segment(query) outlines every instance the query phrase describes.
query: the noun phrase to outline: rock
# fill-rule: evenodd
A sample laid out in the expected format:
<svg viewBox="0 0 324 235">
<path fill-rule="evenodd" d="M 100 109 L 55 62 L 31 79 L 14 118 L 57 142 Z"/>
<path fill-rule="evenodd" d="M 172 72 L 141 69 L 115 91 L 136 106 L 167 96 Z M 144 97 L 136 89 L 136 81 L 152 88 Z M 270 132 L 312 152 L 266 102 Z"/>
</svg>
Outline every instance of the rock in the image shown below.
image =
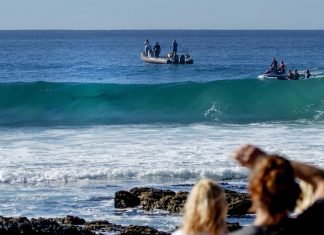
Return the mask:
<svg viewBox="0 0 324 235">
<path fill-rule="evenodd" d="M 132 193 L 131 193 L 127 191 L 119 191 L 115 193 L 115 197 L 114 202 L 115 208 L 123 208 L 134 207 L 140 205 L 140 201 L 139 197 L 138 197 Z"/>
<path fill-rule="evenodd" d="M 127 227 L 120 232 L 119 235 L 170 235 L 170 233 L 162 232 L 152 228 L 145 226 L 139 226 L 131 225 Z"/>
<path fill-rule="evenodd" d="M 87 222 L 85 224 L 85 228 L 89 230 L 100 230 L 110 232 L 120 232 L 121 230 L 126 228 L 126 226 L 119 225 L 113 224 L 105 220 L 101 220 L 97 221 Z"/>
<path fill-rule="evenodd" d="M 0 235 L 19 235 L 23 234 L 28 235 L 36 234 L 45 235 L 95 235 L 94 233 L 81 227 L 79 227 L 72 225 L 71 226 L 61 225 L 53 219 L 49 219 L 41 218 L 28 220 L 27 218 L 23 217 L 0 217 Z M 60 219 L 63 220 L 64 218 Z"/>
<path fill-rule="evenodd" d="M 169 235 L 169 233 L 159 231 L 153 228 L 145 226 L 136 226 L 132 225 L 128 226 L 124 226 L 110 223 L 105 220 L 101 220 L 97 221 L 87 222 L 83 219 L 73 216 L 69 216 L 62 218 L 51 218 L 47 219 L 43 218 L 33 219 L 29 220 L 25 217 L 0 217 L 0 234 L 3 235 L 22 235 L 20 234 L 29 235 L 92 235 L 110 232 L 117 234 L 130 235 L 134 234 L 143 235 Z M 76 224 L 81 224 L 84 226 L 76 226 Z M 96 230 L 96 233 L 92 232 Z"/>
<path fill-rule="evenodd" d="M 174 194 L 176 193 L 170 190 L 166 190 L 158 189 L 147 187 L 134 187 L 136 188 L 132 188 L 129 192 L 139 197 L 142 193 L 151 193 L 157 198 L 159 198 L 170 195 L 172 196 L 176 195 Z"/>
<path fill-rule="evenodd" d="M 155 209 L 159 209 L 168 211 L 172 213 L 181 213 L 183 209 L 184 205 L 185 202 L 188 195 L 188 193 L 186 192 L 179 192 L 172 196 L 167 196 L 163 197 L 158 201 L 153 204 L 153 208 Z"/>
<path fill-rule="evenodd" d="M 140 204 L 144 210 L 153 210 L 157 209 L 164 210 L 168 211 L 172 213 L 178 213 L 182 210 L 183 204 L 186 198 L 187 193 L 176 193 L 170 190 L 155 189 L 153 188 L 143 187 L 145 188 L 134 188 L 129 191 L 140 198 Z"/>
<path fill-rule="evenodd" d="M 252 204 L 251 200 L 248 194 L 244 193 L 239 193 L 234 191 L 226 190 L 225 189 L 226 199 L 228 203 L 229 207 L 228 215 L 240 216 L 243 215 L 248 214 L 248 210 L 251 208 Z"/>
<path fill-rule="evenodd" d="M 238 222 L 234 223 L 231 223 L 227 222 L 227 228 L 229 232 L 231 232 L 242 228 L 242 227 Z"/>
<path fill-rule="evenodd" d="M 81 225 L 85 224 L 85 220 L 81 218 L 74 216 L 69 215 L 63 218 L 58 219 L 58 222 L 62 224 L 69 225 Z"/>
<path fill-rule="evenodd" d="M 176 193 L 169 190 L 164 190 L 145 187 L 141 188 L 132 188 L 129 192 L 123 191 L 116 192 L 115 196 L 115 207 L 118 208 L 134 207 L 135 206 L 141 205 L 143 209 L 149 211 L 158 209 L 167 211 L 171 213 L 181 213 L 183 209 L 188 193 L 189 192 L 180 192 Z M 249 209 L 251 206 L 251 201 L 248 194 L 244 193 L 234 192 L 236 191 L 225 190 L 226 198 L 227 202 L 228 200 L 229 210 L 228 214 L 231 215 L 239 216 L 247 214 Z"/>
</svg>

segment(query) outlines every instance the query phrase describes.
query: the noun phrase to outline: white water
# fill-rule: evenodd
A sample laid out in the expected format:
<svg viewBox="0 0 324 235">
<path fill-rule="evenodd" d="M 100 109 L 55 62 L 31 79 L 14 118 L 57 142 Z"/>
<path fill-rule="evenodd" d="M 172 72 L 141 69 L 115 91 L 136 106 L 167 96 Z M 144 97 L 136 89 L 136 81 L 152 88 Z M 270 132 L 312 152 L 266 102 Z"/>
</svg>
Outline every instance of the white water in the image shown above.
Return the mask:
<svg viewBox="0 0 324 235">
<path fill-rule="evenodd" d="M 228 184 L 227 186 L 239 190 L 244 190 L 246 181 L 247 171 L 236 164 L 230 157 L 231 153 L 242 144 L 253 143 L 268 151 L 278 153 L 292 159 L 303 161 L 324 167 L 324 125 L 275 123 L 275 124 L 227 125 L 200 125 L 178 126 L 145 125 L 54 128 L 0 128 L 0 135 L 0 214 L 6 216 L 21 215 L 31 217 L 43 216 L 48 217 L 64 216 L 68 214 L 78 215 L 89 220 L 103 219 L 122 224 L 143 224 L 166 230 L 172 230 L 179 222 L 180 216 L 166 216 L 158 212 L 150 213 L 137 209 L 127 210 L 114 210 L 113 205 L 113 198 L 116 191 L 137 186 L 151 186 L 176 190 L 191 190 L 187 184 L 195 183 L 200 177 L 209 177 Z"/>
</svg>

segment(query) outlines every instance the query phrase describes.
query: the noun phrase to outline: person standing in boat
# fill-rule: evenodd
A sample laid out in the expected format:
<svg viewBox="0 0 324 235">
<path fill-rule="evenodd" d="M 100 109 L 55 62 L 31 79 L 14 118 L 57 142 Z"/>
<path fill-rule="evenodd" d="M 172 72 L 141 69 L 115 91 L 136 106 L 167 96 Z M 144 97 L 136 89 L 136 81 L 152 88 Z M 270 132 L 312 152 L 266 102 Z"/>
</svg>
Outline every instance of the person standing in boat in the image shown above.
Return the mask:
<svg viewBox="0 0 324 235">
<path fill-rule="evenodd" d="M 159 44 L 157 41 L 155 45 L 153 48 L 155 58 L 158 58 L 160 54 L 161 49 Z"/>
<path fill-rule="evenodd" d="M 177 43 L 175 39 L 174 39 L 172 43 L 173 53 L 172 51 L 173 55 L 173 56 L 177 55 L 178 44 Z"/>
<path fill-rule="evenodd" d="M 278 69 L 278 63 L 276 59 L 275 58 L 274 56 L 273 59 L 273 60 L 270 66 L 271 71 L 277 73 Z"/>
<path fill-rule="evenodd" d="M 283 60 L 281 60 L 281 62 L 279 66 L 279 71 L 281 74 L 285 72 L 285 67 L 286 67 Z"/>
<path fill-rule="evenodd" d="M 152 49 L 148 39 L 146 39 L 146 41 L 144 43 L 145 56 L 148 56 L 150 50 Z"/>
</svg>

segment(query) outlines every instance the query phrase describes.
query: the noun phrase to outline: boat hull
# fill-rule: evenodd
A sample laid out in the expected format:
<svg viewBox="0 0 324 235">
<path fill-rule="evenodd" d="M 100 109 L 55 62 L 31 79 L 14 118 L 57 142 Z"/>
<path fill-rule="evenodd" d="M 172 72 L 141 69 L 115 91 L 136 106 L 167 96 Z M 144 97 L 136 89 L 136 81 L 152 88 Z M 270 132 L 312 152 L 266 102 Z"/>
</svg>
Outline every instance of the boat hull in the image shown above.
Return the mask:
<svg viewBox="0 0 324 235">
<path fill-rule="evenodd" d="M 142 52 L 141 57 L 141 58 L 144 62 L 148 63 L 159 64 L 193 64 L 193 60 L 191 59 L 186 59 L 182 62 L 178 61 L 175 61 L 170 58 L 164 57 L 156 57 L 158 58 L 153 57 L 149 57 L 145 56 Z"/>
<path fill-rule="evenodd" d="M 142 55 L 141 54 L 141 58 L 144 62 L 156 64 L 170 64 L 173 62 L 168 58 L 159 57 L 157 58 L 153 57 L 149 57 Z"/>
</svg>

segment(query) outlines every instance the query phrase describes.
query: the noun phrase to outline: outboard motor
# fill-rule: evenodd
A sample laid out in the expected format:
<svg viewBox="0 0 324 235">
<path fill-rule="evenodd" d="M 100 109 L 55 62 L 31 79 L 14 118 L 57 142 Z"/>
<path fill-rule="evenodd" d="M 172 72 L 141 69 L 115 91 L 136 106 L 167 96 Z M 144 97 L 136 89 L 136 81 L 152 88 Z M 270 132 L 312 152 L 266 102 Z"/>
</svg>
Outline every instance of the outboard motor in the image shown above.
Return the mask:
<svg viewBox="0 0 324 235">
<path fill-rule="evenodd" d="M 173 57 L 173 61 L 176 65 L 177 64 L 179 63 L 179 59 L 178 55 L 174 55 Z"/>
<path fill-rule="evenodd" d="M 182 55 L 180 57 L 179 63 L 181 64 L 185 64 L 185 57 L 186 56 Z"/>
</svg>

